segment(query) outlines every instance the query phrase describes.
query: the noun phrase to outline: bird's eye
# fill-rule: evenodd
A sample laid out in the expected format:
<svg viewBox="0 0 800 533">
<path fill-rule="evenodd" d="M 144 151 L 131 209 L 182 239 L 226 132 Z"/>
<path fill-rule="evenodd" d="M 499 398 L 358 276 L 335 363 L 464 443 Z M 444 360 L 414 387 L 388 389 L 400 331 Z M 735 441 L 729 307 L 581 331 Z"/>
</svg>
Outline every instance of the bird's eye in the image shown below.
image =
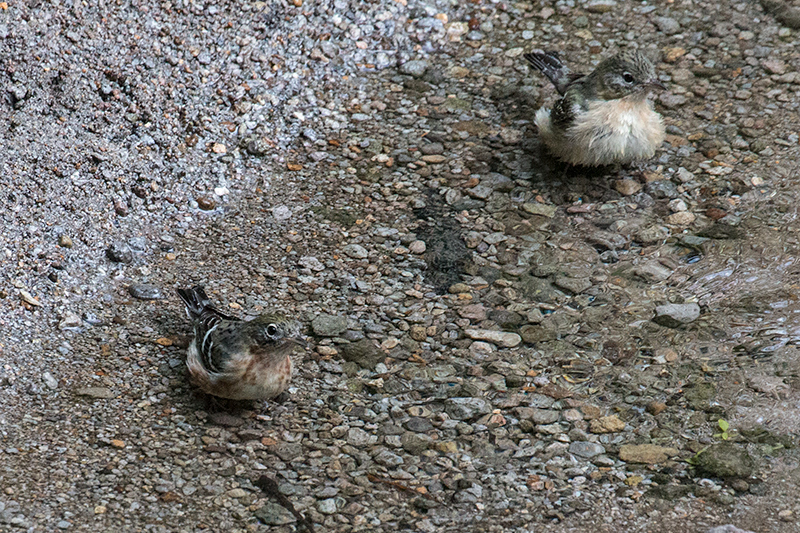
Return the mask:
<svg viewBox="0 0 800 533">
<path fill-rule="evenodd" d="M 279 328 L 274 324 L 269 324 L 266 328 L 266 332 L 269 337 L 274 337 L 278 334 L 279 330 Z"/>
<path fill-rule="evenodd" d="M 624 81 L 627 83 L 631 83 L 634 81 L 634 77 L 628 72 L 624 72 L 622 76 Z"/>
</svg>

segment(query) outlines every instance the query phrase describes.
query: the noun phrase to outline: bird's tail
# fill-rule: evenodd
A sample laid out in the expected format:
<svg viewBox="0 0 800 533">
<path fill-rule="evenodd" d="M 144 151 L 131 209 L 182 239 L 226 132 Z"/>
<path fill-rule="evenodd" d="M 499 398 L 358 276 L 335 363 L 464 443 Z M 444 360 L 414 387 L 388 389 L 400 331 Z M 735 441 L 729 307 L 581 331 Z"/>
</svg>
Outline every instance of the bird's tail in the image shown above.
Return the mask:
<svg viewBox="0 0 800 533">
<path fill-rule="evenodd" d="M 572 78 L 570 69 L 564 64 L 559 57 L 557 52 L 552 51 L 546 52 L 537 50 L 530 53 L 524 54 L 523 57 L 533 66 L 544 74 L 553 84 L 559 93 L 563 95 L 567 85 Z"/>
<path fill-rule="evenodd" d="M 186 307 L 188 316 L 193 319 L 199 317 L 207 307 L 211 307 L 211 302 L 206 294 L 202 285 L 197 285 L 189 289 L 177 289 L 177 293 L 184 303 Z"/>
</svg>

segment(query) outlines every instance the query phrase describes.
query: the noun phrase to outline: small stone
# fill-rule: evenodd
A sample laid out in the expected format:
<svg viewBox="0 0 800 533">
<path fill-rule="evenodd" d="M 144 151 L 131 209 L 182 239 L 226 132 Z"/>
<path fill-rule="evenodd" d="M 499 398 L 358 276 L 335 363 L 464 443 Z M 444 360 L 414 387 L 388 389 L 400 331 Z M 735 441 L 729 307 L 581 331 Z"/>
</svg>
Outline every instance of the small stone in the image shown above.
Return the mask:
<svg viewBox="0 0 800 533">
<path fill-rule="evenodd" d="M 372 442 L 372 436 L 365 431 L 359 428 L 350 428 L 347 433 L 345 440 L 351 445 L 357 447 L 362 447 L 367 445 Z"/>
<path fill-rule="evenodd" d="M 116 395 L 112 390 L 104 387 L 83 387 L 75 390 L 75 394 L 81 396 L 85 396 L 98 399 L 113 399 Z"/>
<path fill-rule="evenodd" d="M 347 318 L 343 316 L 339 316 L 326 314 L 320 314 L 313 319 L 311 325 L 313 333 L 318 336 L 323 337 L 334 337 L 342 334 L 347 328 Z"/>
<path fill-rule="evenodd" d="M 71 248 L 73 247 L 73 243 L 72 239 L 68 236 L 62 234 L 59 238 L 58 244 L 62 247 L 67 248 Z"/>
<path fill-rule="evenodd" d="M 156 286 L 148 284 L 133 284 L 128 287 L 128 292 L 132 297 L 143 300 L 150 300 L 163 299 L 163 295 L 160 288 Z"/>
<path fill-rule="evenodd" d="M 482 340 L 491 342 L 503 347 L 507 347 L 510 348 L 516 346 L 522 342 L 522 339 L 519 334 L 508 332 L 480 329 L 468 329 L 464 331 L 468 337 L 474 340 Z"/>
<path fill-rule="evenodd" d="M 647 412 L 654 416 L 656 416 L 662 412 L 667 409 L 666 403 L 654 401 L 649 403 L 646 407 Z"/>
<path fill-rule="evenodd" d="M 793 522 L 795 518 L 794 516 L 794 512 L 790 509 L 786 509 L 779 511 L 778 516 L 781 521 L 788 522 Z"/>
<path fill-rule="evenodd" d="M 696 219 L 696 215 L 688 211 L 683 211 L 681 212 L 677 212 L 670 215 L 666 218 L 666 223 L 674 225 L 689 225 L 693 223 Z"/>
<path fill-rule="evenodd" d="M 314 256 L 305 256 L 300 258 L 298 262 L 300 265 L 311 270 L 315 272 L 320 272 L 325 270 L 325 266 Z"/>
<path fill-rule="evenodd" d="M 624 481 L 625 485 L 626 485 L 630 487 L 634 487 L 640 484 L 644 479 L 642 476 L 636 475 L 632 475 L 627 477 Z"/>
<path fill-rule="evenodd" d="M 424 155 L 435 155 L 442 154 L 444 150 L 443 144 L 438 142 L 431 142 L 433 143 L 423 144 L 420 148 L 420 152 Z"/>
<path fill-rule="evenodd" d="M 268 502 L 254 513 L 259 522 L 268 526 L 282 526 L 294 522 L 295 520 L 294 516 L 286 509 L 278 503 Z"/>
<path fill-rule="evenodd" d="M 204 196 L 195 198 L 198 206 L 201 210 L 208 211 L 212 210 L 216 208 L 216 201 L 212 198 Z"/>
<path fill-rule="evenodd" d="M 629 179 L 623 179 L 621 180 L 617 180 L 614 185 L 615 189 L 622 195 L 627 196 L 635 194 L 642 190 L 642 184 L 637 181 Z"/>
<path fill-rule="evenodd" d="M 465 397 L 458 397 L 454 398 L 450 398 L 445 401 L 445 410 L 451 418 L 458 420 L 469 420 L 483 414 L 487 414 L 491 412 L 491 406 L 487 401 L 481 398 Z"/>
<path fill-rule="evenodd" d="M 768 73 L 772 74 L 781 75 L 786 72 L 786 65 L 785 61 L 777 59 L 766 59 L 761 62 L 761 64 Z"/>
<path fill-rule="evenodd" d="M 625 427 L 625 423 L 616 415 L 611 415 L 609 416 L 601 417 L 591 421 L 589 430 L 593 433 L 613 433 L 622 431 Z"/>
<path fill-rule="evenodd" d="M 94 514 L 104 514 L 107 510 L 107 508 L 105 506 L 101 505 L 96 505 L 94 509 Z"/>
<path fill-rule="evenodd" d="M 329 498 L 327 499 L 317 501 L 316 505 L 317 509 L 321 514 L 330 515 L 337 512 L 336 498 Z"/>
<path fill-rule="evenodd" d="M 451 294 L 458 294 L 469 293 L 471 290 L 470 286 L 464 283 L 455 283 L 448 288 L 448 292 Z"/>
<path fill-rule="evenodd" d="M 272 208 L 272 214 L 275 219 L 280 222 L 290 219 L 292 216 L 292 210 L 287 206 L 283 205 L 279 205 Z"/>
<path fill-rule="evenodd" d="M 647 281 L 654 282 L 664 281 L 670 277 L 672 273 L 672 270 L 664 265 L 655 260 L 651 260 L 639 265 L 633 269 L 633 273 L 639 277 Z"/>
<path fill-rule="evenodd" d="M 428 435 L 406 432 L 401 436 L 401 445 L 405 451 L 413 455 L 419 455 L 430 447 L 432 440 Z"/>
<path fill-rule="evenodd" d="M 487 312 L 483 304 L 471 304 L 462 307 L 458 309 L 458 314 L 463 318 L 465 318 L 479 322 L 487 319 Z"/>
<path fill-rule="evenodd" d="M 372 340 L 366 338 L 356 342 L 341 345 L 340 350 L 340 354 L 345 361 L 355 362 L 363 368 L 372 369 L 385 358 L 385 354 L 374 344 Z"/>
<path fill-rule="evenodd" d="M 679 198 L 671 200 L 668 204 L 669 209 L 674 213 L 687 211 L 688 207 L 685 201 Z"/>
<path fill-rule="evenodd" d="M 616 7 L 617 3 L 615 0 L 591 0 L 586 4 L 585 8 L 588 12 L 595 13 L 605 13 L 610 11 Z"/>
<path fill-rule="evenodd" d="M 555 214 L 556 210 L 556 206 L 552 205 L 544 204 L 537 202 L 532 202 L 528 203 L 524 203 L 522 206 L 523 210 L 530 214 L 542 216 L 549 218 L 553 218 Z"/>
<path fill-rule="evenodd" d="M 425 326 L 415 325 L 410 328 L 409 332 L 409 336 L 414 340 L 421 342 L 425 341 L 427 337 L 427 329 Z"/>
<path fill-rule="evenodd" d="M 755 472 L 755 462 L 746 450 L 732 443 L 723 442 L 711 446 L 697 455 L 695 465 L 699 472 L 710 477 L 729 478 L 748 478 Z"/>
<path fill-rule="evenodd" d="M 377 454 L 374 458 L 377 463 L 390 468 L 398 466 L 404 463 L 404 461 L 402 457 L 388 450 L 384 449 Z"/>
<path fill-rule="evenodd" d="M 587 459 L 597 456 L 606 452 L 605 448 L 600 444 L 584 441 L 576 441 L 569 444 L 569 453 Z"/>
<path fill-rule="evenodd" d="M 429 66 L 428 62 L 421 60 L 412 60 L 407 62 L 400 66 L 400 72 L 404 74 L 412 76 L 417 78 L 423 76 L 427 70 Z"/>
<path fill-rule="evenodd" d="M 666 49 L 665 48 L 663 57 L 665 62 L 669 63 L 673 63 L 686 54 L 686 49 L 681 47 L 671 47 Z"/>
<path fill-rule="evenodd" d="M 564 276 L 556 276 L 553 283 L 560 288 L 565 290 L 573 294 L 579 294 L 592 287 L 592 281 L 588 278 L 575 278 Z"/>
<path fill-rule="evenodd" d="M 669 17 L 654 17 L 653 22 L 658 28 L 661 32 L 667 35 L 672 35 L 678 33 L 680 30 L 680 25 L 678 21 L 673 18 Z"/>
<path fill-rule="evenodd" d="M 42 375 L 42 378 L 46 385 L 49 389 L 54 390 L 58 388 L 58 380 L 56 380 L 50 372 L 45 371 Z"/>
<path fill-rule="evenodd" d="M 685 168 L 680 166 L 674 175 L 681 183 L 687 183 L 695 179 L 694 174 Z"/>
<path fill-rule="evenodd" d="M 682 325 L 690 323 L 697 319 L 700 315 L 700 306 L 696 303 L 686 303 L 684 304 L 668 304 L 657 306 L 655 312 L 654 322 L 665 327 L 676 328 Z"/>
<path fill-rule="evenodd" d="M 426 243 L 421 240 L 414 240 L 409 245 L 409 251 L 413 254 L 418 254 L 416 255 L 423 254 L 426 250 Z"/>
<path fill-rule="evenodd" d="M 368 257 L 368 251 L 362 246 L 358 244 L 348 244 L 342 248 L 343 253 L 352 258 L 357 259 L 364 259 Z"/>
<path fill-rule="evenodd" d="M 225 427 L 238 427 L 244 424 L 244 419 L 238 416 L 223 411 L 221 412 L 216 412 L 209 415 L 209 421 L 214 424 Z"/>
<path fill-rule="evenodd" d="M 239 488 L 235 488 L 227 491 L 226 494 L 229 497 L 235 499 L 239 499 L 245 497 L 249 493 L 243 489 Z"/>
<path fill-rule="evenodd" d="M 737 527 L 731 524 L 727 524 L 729 525 L 724 525 L 711 528 L 705 533 L 756 533 L 750 530 L 744 530 Z"/>
<path fill-rule="evenodd" d="M 667 228 L 660 226 L 648 226 L 636 232 L 634 236 L 635 241 L 643 245 L 651 245 L 660 243 L 666 240 L 669 236 L 669 231 Z"/>
<path fill-rule="evenodd" d="M 679 451 L 675 448 L 658 446 L 651 444 L 644 444 L 640 445 L 624 445 L 620 447 L 619 456 L 622 461 L 633 463 L 656 464 L 665 462 L 671 457 L 678 455 Z"/>
<path fill-rule="evenodd" d="M 125 442 L 119 439 L 113 439 L 109 441 L 111 446 L 116 448 L 121 449 L 125 447 Z"/>
<path fill-rule="evenodd" d="M 67 311 L 59 323 L 58 328 L 61 330 L 80 327 L 82 325 L 83 321 L 81 317 L 75 313 Z"/>
<path fill-rule="evenodd" d="M 133 260 L 133 253 L 131 248 L 125 243 L 117 241 L 117 242 L 112 243 L 106 251 L 106 254 L 109 259 L 114 262 L 127 263 L 131 263 Z"/>
<path fill-rule="evenodd" d="M 448 159 L 445 156 L 441 155 L 424 155 L 421 159 L 427 163 L 434 164 L 438 164 L 442 163 Z"/>
</svg>

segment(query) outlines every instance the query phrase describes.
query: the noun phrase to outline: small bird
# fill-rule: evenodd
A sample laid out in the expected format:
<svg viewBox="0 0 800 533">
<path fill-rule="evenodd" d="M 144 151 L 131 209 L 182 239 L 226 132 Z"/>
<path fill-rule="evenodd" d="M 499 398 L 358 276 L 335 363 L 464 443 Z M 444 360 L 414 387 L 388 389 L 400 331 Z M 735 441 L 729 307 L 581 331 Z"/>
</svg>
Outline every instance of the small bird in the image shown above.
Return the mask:
<svg viewBox="0 0 800 533">
<path fill-rule="evenodd" d="M 557 53 L 535 51 L 524 55 L 527 61 L 549 78 L 562 98 L 553 105 L 552 109 L 540 108 L 534 116 L 541 139 L 555 157 L 572 165 L 597 166 L 618 163 L 625 164 L 652 157 L 666 136 L 661 116 L 655 112 L 648 97 L 649 91 L 666 87 L 658 80 L 653 63 L 639 51 L 625 51 L 604 60 L 588 75 L 575 74 L 563 64 Z"/>
<path fill-rule="evenodd" d="M 278 314 L 263 314 L 249 322 L 223 314 L 212 305 L 202 286 L 198 285 L 188 289 L 178 289 L 177 293 L 185 304 L 188 316 L 193 322 L 195 336 L 188 348 L 186 363 L 193 383 L 205 392 L 214 396 L 236 400 L 257 400 L 273 398 L 285 390 L 291 380 L 292 366 L 290 354 L 295 346 L 307 346 L 302 336 L 300 322 Z"/>
</svg>

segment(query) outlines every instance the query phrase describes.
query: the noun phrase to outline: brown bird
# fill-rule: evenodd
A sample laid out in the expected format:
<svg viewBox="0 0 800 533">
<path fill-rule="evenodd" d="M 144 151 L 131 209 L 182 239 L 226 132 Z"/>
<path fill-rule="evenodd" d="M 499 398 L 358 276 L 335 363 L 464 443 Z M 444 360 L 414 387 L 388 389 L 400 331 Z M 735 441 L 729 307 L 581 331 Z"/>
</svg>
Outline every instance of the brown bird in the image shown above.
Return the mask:
<svg viewBox="0 0 800 533">
<path fill-rule="evenodd" d="M 290 354 L 296 345 L 305 347 L 306 343 L 301 334 L 301 323 L 279 314 L 265 313 L 250 321 L 245 321 L 223 314 L 212 305 L 202 286 L 197 285 L 189 289 L 178 289 L 177 293 L 185 304 L 188 316 L 193 320 L 195 336 L 188 349 L 186 362 L 192 383 L 207 393 L 218 397 L 236 400 L 260 400 L 273 398 L 285 390 L 291 380 L 292 368 Z"/>
</svg>

